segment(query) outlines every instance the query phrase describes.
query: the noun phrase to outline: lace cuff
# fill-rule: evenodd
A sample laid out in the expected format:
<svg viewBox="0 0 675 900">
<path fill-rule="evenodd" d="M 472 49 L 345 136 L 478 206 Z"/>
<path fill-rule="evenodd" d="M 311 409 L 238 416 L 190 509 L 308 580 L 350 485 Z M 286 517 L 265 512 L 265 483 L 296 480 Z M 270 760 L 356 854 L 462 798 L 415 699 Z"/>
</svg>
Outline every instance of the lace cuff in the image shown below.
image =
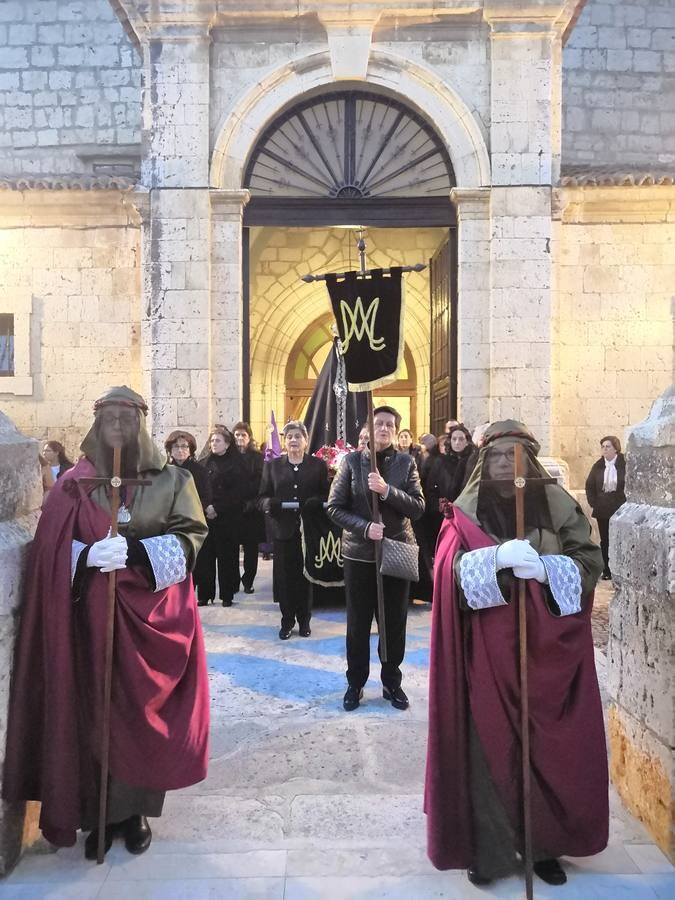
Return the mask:
<svg viewBox="0 0 675 900">
<path fill-rule="evenodd" d="M 496 557 L 497 545 L 467 552 L 462 555 L 460 561 L 460 577 L 461 587 L 469 607 L 475 610 L 484 609 L 502 605 L 508 605 L 502 594 L 497 579 Z"/>
<path fill-rule="evenodd" d="M 560 616 L 571 615 L 581 611 L 581 593 L 582 589 L 580 572 L 577 566 L 570 557 L 563 555 L 541 555 L 541 559 L 546 570 L 550 592 L 558 608 L 557 612 L 553 610 L 554 614 Z"/>
<path fill-rule="evenodd" d="M 171 533 L 154 537 L 141 539 L 141 542 L 145 549 L 152 569 L 156 584 L 155 591 L 159 591 L 184 580 L 187 574 L 187 568 L 185 554 L 178 538 Z"/>
<path fill-rule="evenodd" d="M 74 539 L 71 546 L 71 587 L 74 581 L 79 558 L 81 553 L 89 545 Z"/>
</svg>

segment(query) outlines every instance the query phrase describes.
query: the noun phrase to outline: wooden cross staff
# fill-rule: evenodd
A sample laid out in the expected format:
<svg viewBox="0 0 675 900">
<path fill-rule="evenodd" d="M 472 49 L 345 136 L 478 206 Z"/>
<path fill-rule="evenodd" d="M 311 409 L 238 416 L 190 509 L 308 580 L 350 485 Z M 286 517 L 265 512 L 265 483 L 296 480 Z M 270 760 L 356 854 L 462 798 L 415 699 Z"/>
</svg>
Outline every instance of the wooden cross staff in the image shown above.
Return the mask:
<svg viewBox="0 0 675 900">
<path fill-rule="evenodd" d="M 110 729 L 113 653 L 114 629 L 116 594 L 116 571 L 110 571 L 108 575 L 108 587 L 103 701 L 103 710 L 101 740 L 101 770 L 100 774 L 97 864 L 104 863 L 105 847 L 105 834 L 107 811 L 110 739 Z M 151 485 L 151 480 L 121 479 L 121 448 L 117 445 L 113 450 L 113 468 L 112 477 L 94 477 L 78 479 L 79 483 L 86 486 L 111 485 L 111 510 L 110 537 L 116 537 L 118 533 L 118 518 L 120 503 L 120 487 L 130 485 Z"/>
<path fill-rule="evenodd" d="M 523 822 L 526 893 L 527 900 L 533 900 L 533 869 L 531 813 L 531 779 L 529 717 L 529 698 L 527 656 L 527 603 L 526 580 L 517 578 L 518 584 L 519 651 L 521 709 L 521 731 L 523 802 Z M 516 515 L 516 539 L 525 540 L 525 513 L 524 504 L 526 487 L 533 484 L 557 484 L 556 478 L 527 477 L 527 460 L 522 444 L 514 441 L 514 476 Z M 500 480 L 486 480 L 482 483 L 495 485 L 500 484 Z"/>
</svg>

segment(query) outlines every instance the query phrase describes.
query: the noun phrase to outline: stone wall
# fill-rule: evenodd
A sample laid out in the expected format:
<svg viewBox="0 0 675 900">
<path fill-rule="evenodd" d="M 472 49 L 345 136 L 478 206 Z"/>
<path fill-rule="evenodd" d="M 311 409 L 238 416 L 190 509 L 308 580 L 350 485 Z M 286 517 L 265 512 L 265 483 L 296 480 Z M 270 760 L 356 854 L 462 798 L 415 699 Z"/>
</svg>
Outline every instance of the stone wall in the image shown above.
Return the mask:
<svg viewBox="0 0 675 900">
<path fill-rule="evenodd" d="M 127 37 L 108 0 L 1 0 L 0 5 L 0 176 L 23 176 L 91 172 L 92 162 L 80 154 L 105 155 L 106 147 L 137 145 L 140 157 L 140 56 Z"/>
<path fill-rule="evenodd" d="M 19 434 L 9 419 L 0 412 L 0 772 L 4 761 L 10 679 L 17 622 L 16 612 L 19 607 L 26 556 L 37 521 L 37 514 L 42 498 L 42 487 L 37 456 L 38 448 L 36 442 Z M 36 836 L 36 810 L 32 808 L 26 820 L 24 806 L 1 802 L 0 807 L 0 875 L 9 871 L 18 857 L 24 839 L 31 843 Z"/>
<path fill-rule="evenodd" d="M 610 775 L 629 810 L 642 820 L 660 847 L 675 863 L 675 819 L 673 801 L 675 786 L 675 720 L 673 716 L 675 601 L 675 471 L 673 464 L 675 445 L 675 386 L 671 388 L 655 403 L 647 419 L 631 431 L 627 446 L 626 502 L 610 521 L 610 561 L 617 590 L 609 612 L 608 666 Z"/>
<path fill-rule="evenodd" d="M 563 164 L 568 165 L 612 165 L 629 168 L 666 166 L 675 164 L 675 11 L 671 0 L 588 0 L 563 52 Z"/>
<path fill-rule="evenodd" d="M 25 310 L 28 341 L 16 350 L 16 366 L 25 365 L 30 373 L 20 393 L 3 393 L 5 379 L 0 380 L 0 406 L 23 432 L 41 440 L 54 439 L 63 442 L 72 459 L 77 457 L 80 440 L 91 422 L 92 402 L 110 384 L 123 382 L 139 388 L 140 294 L 139 244 L 140 236 L 138 215 L 127 194 L 113 191 L 0 191 L 0 285 L 0 312 L 8 313 Z"/>
<path fill-rule="evenodd" d="M 556 305 L 553 326 L 555 354 L 554 371 L 554 445 L 558 454 L 570 462 L 573 486 L 582 487 L 592 463 L 600 456 L 599 441 L 604 434 L 615 434 L 622 440 L 625 429 L 645 416 L 653 399 L 673 381 L 673 331 L 672 308 L 675 280 L 675 188 L 663 187 L 567 188 L 558 191 L 553 253 L 555 258 Z"/>
</svg>

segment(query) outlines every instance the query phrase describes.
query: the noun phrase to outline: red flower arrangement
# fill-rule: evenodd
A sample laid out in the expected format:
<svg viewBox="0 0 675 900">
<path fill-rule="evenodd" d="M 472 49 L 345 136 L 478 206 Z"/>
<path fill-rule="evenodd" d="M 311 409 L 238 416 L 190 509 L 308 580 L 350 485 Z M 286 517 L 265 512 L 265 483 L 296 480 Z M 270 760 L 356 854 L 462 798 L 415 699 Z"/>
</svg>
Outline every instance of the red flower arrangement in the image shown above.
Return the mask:
<svg viewBox="0 0 675 900">
<path fill-rule="evenodd" d="M 325 445 L 318 449 L 313 455 L 326 463 L 331 478 L 335 475 L 343 458 L 349 453 L 357 449 L 343 440 L 339 439 L 334 445 Z"/>
</svg>

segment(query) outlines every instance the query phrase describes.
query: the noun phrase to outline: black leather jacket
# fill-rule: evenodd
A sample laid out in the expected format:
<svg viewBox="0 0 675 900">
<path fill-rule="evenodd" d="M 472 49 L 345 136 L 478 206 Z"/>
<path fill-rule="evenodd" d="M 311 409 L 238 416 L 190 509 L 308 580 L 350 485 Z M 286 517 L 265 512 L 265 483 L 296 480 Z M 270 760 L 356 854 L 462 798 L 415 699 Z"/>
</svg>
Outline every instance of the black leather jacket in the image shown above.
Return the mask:
<svg viewBox="0 0 675 900">
<path fill-rule="evenodd" d="M 343 528 L 342 553 L 345 558 L 369 562 L 374 560 L 374 542 L 366 537 L 366 531 L 372 519 L 367 479 L 370 471 L 370 453 L 366 450 L 351 453 L 344 459 L 333 481 L 328 500 L 327 514 L 337 524 Z M 379 506 L 385 529 L 385 537 L 409 543 L 415 542 L 411 521 L 419 519 L 424 511 L 425 504 L 418 471 L 413 457 L 409 453 L 396 452 L 386 456 L 381 474 L 390 487 L 386 500 L 381 498 Z"/>
</svg>

